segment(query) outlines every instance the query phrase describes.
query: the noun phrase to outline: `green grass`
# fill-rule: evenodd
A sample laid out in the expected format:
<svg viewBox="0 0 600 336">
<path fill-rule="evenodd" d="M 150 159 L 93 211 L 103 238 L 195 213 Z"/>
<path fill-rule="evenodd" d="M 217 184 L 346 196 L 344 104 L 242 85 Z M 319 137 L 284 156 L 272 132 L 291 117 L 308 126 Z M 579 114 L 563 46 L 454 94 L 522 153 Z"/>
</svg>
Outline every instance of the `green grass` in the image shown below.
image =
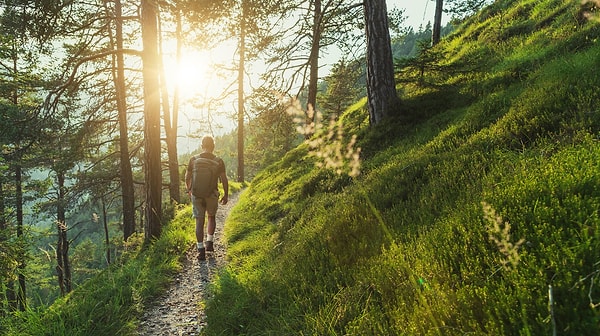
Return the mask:
<svg viewBox="0 0 600 336">
<path fill-rule="evenodd" d="M 119 261 L 75 289 L 65 297 L 58 300 L 49 307 L 41 307 L 35 310 L 31 309 L 0 321 L 0 333 L 7 336 L 14 335 L 49 336 L 64 335 L 75 336 L 136 335 L 138 320 L 146 306 L 155 297 L 164 291 L 170 283 L 173 275 L 181 270 L 183 253 L 195 243 L 194 227 L 190 205 L 177 206 L 175 218 L 164 227 L 161 237 L 144 248 L 142 235 L 134 235 L 127 240 L 128 252 Z M 242 186 L 238 183 L 230 182 L 230 192 L 238 192 Z"/>
<path fill-rule="evenodd" d="M 208 302 L 208 335 L 464 335 L 541 335 L 545 334 L 590 335 L 600 332 L 598 272 L 600 260 L 600 78 L 593 69 L 600 68 L 599 24 L 578 22 L 578 2 L 547 1 L 499 2 L 471 21 L 439 46 L 449 55 L 444 62 L 451 74 L 426 73 L 428 88 L 410 84 L 402 86 L 402 97 L 410 115 L 374 128 L 366 126 L 364 101 L 351 107 L 340 120 L 356 135 L 363 150 L 362 174 L 354 179 L 317 168 L 303 145 L 257 176 L 227 222 L 230 265 L 214 284 L 214 300 Z M 503 223 L 510 224 L 510 232 L 494 233 L 481 203 L 489 204 Z M 510 252 L 489 237 L 494 235 L 520 257 L 515 264 L 507 263 Z M 549 309 L 549 289 L 555 304 Z"/>
<path fill-rule="evenodd" d="M 171 275 L 180 270 L 181 266 L 179 258 L 192 243 L 193 229 L 189 219 L 191 211 L 183 211 L 165 228 L 163 236 L 146 249 L 141 249 L 143 237 L 132 236 L 129 241 L 133 245 L 130 255 L 124 263 L 112 266 L 73 291 L 67 296 L 58 300 L 48 308 L 37 311 L 30 310 L 20 314 L 7 329 L 6 334 L 11 335 L 131 335 L 135 334 L 136 318 L 150 298 L 159 293 L 168 285 Z M 133 243 L 136 239 L 139 243 Z"/>
</svg>

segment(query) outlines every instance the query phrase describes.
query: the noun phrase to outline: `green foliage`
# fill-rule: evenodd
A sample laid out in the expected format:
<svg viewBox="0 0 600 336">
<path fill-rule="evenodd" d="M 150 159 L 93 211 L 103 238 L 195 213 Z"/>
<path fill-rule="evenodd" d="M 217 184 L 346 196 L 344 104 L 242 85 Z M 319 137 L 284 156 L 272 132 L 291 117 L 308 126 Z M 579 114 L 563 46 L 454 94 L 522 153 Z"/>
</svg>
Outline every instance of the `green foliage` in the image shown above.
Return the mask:
<svg viewBox="0 0 600 336">
<path fill-rule="evenodd" d="M 417 42 L 418 52 L 417 56 L 410 58 L 403 58 L 396 61 L 396 67 L 402 69 L 403 72 L 407 73 L 407 70 L 411 70 L 408 75 L 406 74 L 400 76 L 402 82 L 413 80 L 417 82 L 421 86 L 427 85 L 425 75 L 430 75 L 429 72 L 438 72 L 445 69 L 440 68 L 440 62 L 445 56 L 440 49 L 430 47 L 430 42 L 426 41 Z M 416 73 L 416 78 L 412 79 L 410 73 L 411 72 Z"/>
<path fill-rule="evenodd" d="M 274 96 L 272 91 L 259 89 L 253 94 L 252 101 L 252 110 L 261 111 L 258 115 L 250 121 L 245 129 L 245 156 L 244 160 L 245 166 L 245 171 L 250 180 L 261 170 L 265 167 L 277 161 L 287 152 L 298 144 L 297 138 L 289 135 L 294 133 L 294 127 L 291 116 L 287 112 L 285 106 L 279 101 L 279 97 Z M 232 156 L 237 160 L 237 148 L 234 148 Z M 231 137 L 238 137 L 235 131 L 231 133 Z"/>
<path fill-rule="evenodd" d="M 177 217 L 166 226 L 162 236 L 146 248 L 142 249 L 143 237 L 134 235 L 128 239 L 128 251 L 118 264 L 113 265 L 77 288 L 67 296 L 58 300 L 47 309 L 29 310 L 19 314 L 9 320 L 5 319 L 0 327 L 0 331 L 8 335 L 136 335 L 136 319 L 144 305 L 154 296 L 159 294 L 171 280 L 170 276 L 181 269 L 180 257 L 194 241 L 193 225 L 191 223 L 191 207 L 187 207 L 183 211 L 179 211 Z"/>
<path fill-rule="evenodd" d="M 348 107 L 354 103 L 359 96 L 360 89 L 356 86 L 360 73 L 360 63 L 354 62 L 349 64 L 346 60 L 342 59 L 333 66 L 330 74 L 325 79 L 327 84 L 326 91 L 317 96 L 318 109 L 323 113 L 325 119 L 334 118 L 338 118 Z"/>
<path fill-rule="evenodd" d="M 327 169 L 317 168 L 307 146 L 300 146 L 257 176 L 226 223 L 230 265 L 214 284 L 214 299 L 207 304 L 210 322 L 205 334 L 240 335 L 314 334 L 319 335 L 488 335 L 597 334 L 600 330 L 598 273 L 600 258 L 600 163 L 600 116 L 600 77 L 592 70 L 599 68 L 598 24 L 582 22 L 578 17 L 578 4 L 554 0 L 538 1 L 498 1 L 460 27 L 457 32 L 436 47 L 448 57 L 436 61 L 440 68 L 428 77 L 433 86 L 401 85 L 403 101 L 412 115 L 370 129 L 365 126 L 364 106 L 356 103 L 339 119 L 359 136 L 358 145 L 363 149 L 361 175 L 355 178 L 341 178 Z"/>
</svg>

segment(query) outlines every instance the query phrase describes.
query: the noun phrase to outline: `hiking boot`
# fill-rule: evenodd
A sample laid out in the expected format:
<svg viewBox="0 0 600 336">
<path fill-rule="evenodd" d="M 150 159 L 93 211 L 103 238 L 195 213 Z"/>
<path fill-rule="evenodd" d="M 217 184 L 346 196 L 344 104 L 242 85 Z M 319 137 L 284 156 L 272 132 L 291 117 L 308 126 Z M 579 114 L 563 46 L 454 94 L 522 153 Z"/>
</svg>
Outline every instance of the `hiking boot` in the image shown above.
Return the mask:
<svg viewBox="0 0 600 336">
<path fill-rule="evenodd" d="M 204 244 L 206 251 L 213 252 L 214 250 L 213 241 L 205 241 Z"/>
<path fill-rule="evenodd" d="M 198 248 L 198 260 L 202 261 L 206 260 L 205 252 L 205 248 Z"/>
</svg>

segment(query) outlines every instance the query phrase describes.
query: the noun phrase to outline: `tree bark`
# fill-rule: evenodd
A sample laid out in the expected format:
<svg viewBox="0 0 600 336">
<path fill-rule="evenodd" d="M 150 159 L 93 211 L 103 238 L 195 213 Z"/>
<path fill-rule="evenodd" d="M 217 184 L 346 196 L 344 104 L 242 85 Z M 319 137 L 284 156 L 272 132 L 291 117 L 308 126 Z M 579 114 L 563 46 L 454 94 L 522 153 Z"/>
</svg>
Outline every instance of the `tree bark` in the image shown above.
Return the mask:
<svg viewBox="0 0 600 336">
<path fill-rule="evenodd" d="M 116 52 L 116 75 L 114 79 L 116 90 L 116 96 L 119 126 L 120 166 L 120 172 L 122 207 L 123 237 L 126 241 L 135 231 L 135 197 L 133 176 L 128 147 L 129 142 L 128 137 L 127 111 L 124 56 L 122 52 Z M 123 50 L 123 31 L 122 26 L 123 22 L 121 0 L 115 0 L 115 14 L 116 18 L 115 27 L 115 32 L 116 50 Z"/>
<path fill-rule="evenodd" d="M 21 239 L 23 236 L 23 224 L 24 226 L 23 207 L 22 173 L 22 169 L 19 163 L 15 168 L 16 196 L 17 235 L 17 239 Z M 16 296 L 16 300 L 17 306 L 20 311 L 25 311 L 26 307 L 26 289 L 25 268 L 26 268 L 25 255 L 21 255 L 19 258 L 18 286 Z"/>
<path fill-rule="evenodd" d="M 59 284 L 62 297 L 72 290 L 71 279 L 71 274 L 70 263 L 68 254 L 69 248 L 69 243 L 67 235 L 66 213 L 65 204 L 65 188 L 64 184 L 65 180 L 65 176 L 64 172 L 57 171 L 57 185 L 58 189 L 57 206 L 57 223 L 58 239 L 56 252 L 57 260 L 57 268 Z"/>
<path fill-rule="evenodd" d="M 107 213 L 108 213 L 105 201 L 103 197 L 101 200 L 102 204 L 102 217 L 105 236 L 105 254 L 106 260 L 109 265 L 111 264 L 110 241 L 108 223 Z"/>
<path fill-rule="evenodd" d="M 319 75 L 319 55 L 321 42 L 322 28 L 322 7 L 321 0 L 314 0 L 313 19 L 311 50 L 309 58 L 309 78 L 307 102 L 307 111 L 313 109 L 312 117 L 308 121 L 309 124 L 315 122 L 316 112 L 317 107 L 316 103 Z M 308 134 L 305 136 L 309 137 L 312 135 Z"/>
<path fill-rule="evenodd" d="M 237 179 L 238 182 L 244 182 L 245 177 L 244 166 L 244 82 L 246 47 L 246 18 L 245 7 L 242 0 L 242 10 L 240 22 L 239 58 L 238 77 L 238 123 L 237 136 L 238 140 L 237 146 L 238 156 Z"/>
<path fill-rule="evenodd" d="M 436 5 L 434 17 L 434 21 L 432 33 L 432 46 L 433 46 L 439 43 L 441 36 L 441 25 L 443 6 L 443 0 L 436 0 Z"/>
<path fill-rule="evenodd" d="M 395 86 L 394 71 L 386 4 L 385 0 L 363 0 L 365 15 L 365 25 L 367 40 L 367 88 L 369 119 L 371 125 L 375 125 L 382 121 L 385 117 L 391 116 L 398 112 L 399 104 Z"/>
<path fill-rule="evenodd" d="M 179 101 L 179 83 L 175 83 L 175 90 L 173 100 L 173 105 L 172 113 L 171 115 L 168 100 L 168 92 L 163 60 L 161 55 L 161 59 L 161 86 L 163 94 L 163 106 L 164 122 L 168 160 L 169 180 L 169 191 L 170 199 L 177 203 L 181 203 L 180 188 L 180 178 L 177 147 L 178 109 Z M 181 28 L 181 13 L 179 10 L 177 13 L 176 31 L 177 41 L 177 64 L 180 64 L 182 43 Z"/>
<path fill-rule="evenodd" d="M 162 175 L 161 166 L 160 110 L 159 66 L 158 43 L 158 30 L 157 21 L 158 13 L 157 2 L 150 0 L 141 0 L 142 41 L 143 45 L 143 69 L 142 69 L 144 88 L 144 161 L 146 195 L 145 200 L 145 238 L 147 242 L 159 237 L 161 232 Z"/>
</svg>

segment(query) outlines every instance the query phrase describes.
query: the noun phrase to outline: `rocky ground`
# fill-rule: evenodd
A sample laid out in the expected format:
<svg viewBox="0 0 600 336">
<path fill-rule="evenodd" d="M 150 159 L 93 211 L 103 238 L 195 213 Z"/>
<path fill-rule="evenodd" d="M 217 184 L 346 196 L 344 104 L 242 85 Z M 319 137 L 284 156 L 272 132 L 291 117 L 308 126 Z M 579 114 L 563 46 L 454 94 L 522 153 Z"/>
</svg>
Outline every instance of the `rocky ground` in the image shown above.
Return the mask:
<svg viewBox="0 0 600 336">
<path fill-rule="evenodd" d="M 167 335 L 171 336 L 184 335 L 199 335 L 206 323 L 202 302 L 208 298 L 207 288 L 213 277 L 225 263 L 225 257 L 226 251 L 225 246 L 222 242 L 223 225 L 230 210 L 236 203 L 238 195 L 232 195 L 227 205 L 219 205 L 216 219 L 217 223 L 215 234 L 214 252 L 207 252 L 206 261 L 198 261 L 195 243 L 186 253 L 182 272 L 174 277 L 173 281 L 169 288 L 162 296 L 158 297 L 143 315 L 138 331 L 141 336 Z M 190 217 L 190 225 L 193 225 L 193 219 Z"/>
</svg>

